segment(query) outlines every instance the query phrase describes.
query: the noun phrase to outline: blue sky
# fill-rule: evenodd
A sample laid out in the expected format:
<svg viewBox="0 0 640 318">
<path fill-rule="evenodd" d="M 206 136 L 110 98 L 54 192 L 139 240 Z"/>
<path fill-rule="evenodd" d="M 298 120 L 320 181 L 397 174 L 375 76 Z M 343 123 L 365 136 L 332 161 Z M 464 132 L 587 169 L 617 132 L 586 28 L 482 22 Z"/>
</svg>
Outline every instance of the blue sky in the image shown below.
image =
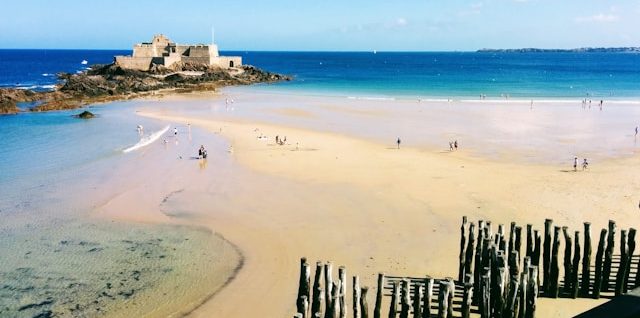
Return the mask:
<svg viewBox="0 0 640 318">
<path fill-rule="evenodd" d="M 64 48 L 129 49 L 133 43 L 150 40 L 154 33 L 164 33 L 177 43 L 199 43 L 210 42 L 212 24 L 216 31 L 216 41 L 222 50 L 312 50 L 335 51 L 368 50 L 391 51 L 428 51 L 473 50 L 480 48 L 515 48 L 522 47 L 567 48 L 590 46 L 640 46 L 640 0 L 617 1 L 597 0 L 483 0 L 473 1 L 451 0 L 368 0 L 256 0 L 252 1 L 228 0 L 135 0 L 86 1 L 74 0 L 24 0 L 3 2 L 3 17 L 0 21 L 0 48 Z"/>
</svg>

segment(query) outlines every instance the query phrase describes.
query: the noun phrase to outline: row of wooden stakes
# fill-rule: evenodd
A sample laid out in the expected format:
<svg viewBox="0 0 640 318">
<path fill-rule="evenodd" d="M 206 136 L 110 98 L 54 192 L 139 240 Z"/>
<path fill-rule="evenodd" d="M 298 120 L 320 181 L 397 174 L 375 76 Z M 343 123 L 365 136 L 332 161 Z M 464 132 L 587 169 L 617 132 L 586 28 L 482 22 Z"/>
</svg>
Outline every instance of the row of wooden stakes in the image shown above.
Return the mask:
<svg viewBox="0 0 640 318">
<path fill-rule="evenodd" d="M 323 263 L 317 261 L 313 286 L 311 288 L 311 270 L 306 258 L 301 258 L 301 265 L 299 286 L 296 304 L 297 312 L 293 318 L 347 318 L 347 301 L 346 297 L 347 289 L 346 271 L 344 266 L 338 267 L 338 281 L 333 281 L 332 274 L 333 268 L 331 262 Z M 404 278 L 400 281 L 392 282 L 393 288 L 387 317 L 394 318 L 398 315 L 402 318 L 431 318 L 434 292 L 437 296 L 437 317 L 447 318 L 453 316 L 453 301 L 456 287 L 453 277 L 442 280 L 435 280 L 429 276 L 420 280 Z M 370 312 L 367 298 L 369 289 L 366 285 L 361 287 L 358 275 L 352 277 L 352 310 L 354 318 L 381 318 L 385 282 L 387 278 L 384 273 L 379 273 L 377 291 L 373 313 Z M 471 290 L 465 289 L 466 306 L 462 306 L 463 317 L 469 317 L 471 310 Z M 436 292 L 434 287 L 434 283 L 438 283 Z"/>
<path fill-rule="evenodd" d="M 546 297 L 557 298 L 561 293 L 571 298 L 584 297 L 600 298 L 601 292 L 609 292 L 613 286 L 615 295 L 625 294 L 630 286 L 640 286 L 639 264 L 632 270 L 632 259 L 635 248 L 636 229 L 621 230 L 620 243 L 620 256 L 617 264 L 614 255 L 616 225 L 614 221 L 609 221 L 608 229 L 602 229 L 595 259 L 595 273 L 592 281 L 591 265 L 592 261 L 591 226 L 589 222 L 584 222 L 584 249 L 580 245 L 580 231 L 574 231 L 573 239 L 567 227 L 553 226 L 553 220 L 546 218 L 544 230 L 544 246 L 541 245 L 541 236 L 538 230 L 534 230 L 531 224 L 527 224 L 526 249 L 525 253 L 530 266 L 540 267 L 540 257 L 542 257 L 542 294 Z M 498 232 L 494 236 L 491 232 L 491 222 L 478 221 L 478 233 L 476 242 L 475 223 L 467 223 L 467 217 L 462 218 L 458 280 L 462 281 L 467 273 L 473 273 L 477 290 L 482 269 L 487 265 L 483 252 L 489 245 L 494 244 L 504 253 L 508 260 L 508 266 L 513 269 L 519 268 L 522 263 L 520 259 L 522 228 L 512 221 L 508 241 L 502 223 L 498 228 Z M 559 258 L 561 229 L 565 240 L 563 265 L 564 273 L 564 287 L 560 290 L 560 267 Z M 614 284 L 612 279 L 614 266 L 618 265 Z M 636 273 L 634 282 L 630 282 L 630 276 L 632 272 Z M 580 269 L 581 257 L 583 265 Z"/>
</svg>

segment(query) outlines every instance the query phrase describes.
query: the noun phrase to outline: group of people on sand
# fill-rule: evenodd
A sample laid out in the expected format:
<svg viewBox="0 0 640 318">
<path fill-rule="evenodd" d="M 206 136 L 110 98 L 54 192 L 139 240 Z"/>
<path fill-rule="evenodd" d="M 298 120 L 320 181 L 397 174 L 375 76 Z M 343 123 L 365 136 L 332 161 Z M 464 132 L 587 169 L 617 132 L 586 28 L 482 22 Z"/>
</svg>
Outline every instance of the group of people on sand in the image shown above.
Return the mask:
<svg viewBox="0 0 640 318">
<path fill-rule="evenodd" d="M 582 164 L 582 170 L 584 171 L 588 169 L 589 162 L 588 164 L 587 158 L 584 158 Z M 578 158 L 576 157 L 574 157 L 574 162 L 573 164 L 574 172 L 577 172 L 578 164 Z"/>
<path fill-rule="evenodd" d="M 287 140 L 287 138 L 285 135 L 284 138 L 280 138 L 277 134 L 275 138 L 276 144 L 281 145 L 285 145 Z"/>
<path fill-rule="evenodd" d="M 585 109 L 587 108 L 587 104 L 589 109 L 591 109 L 592 100 L 591 99 L 587 100 L 588 99 L 583 99 L 582 102 L 582 108 Z M 600 100 L 599 105 L 599 109 L 602 110 L 603 108 L 603 100 Z"/>
<path fill-rule="evenodd" d="M 455 141 L 449 141 L 449 145 L 450 151 L 458 150 L 458 144 L 457 140 L 453 140 Z"/>
<path fill-rule="evenodd" d="M 207 151 L 202 144 L 198 152 L 198 159 L 206 159 L 207 157 Z"/>
</svg>

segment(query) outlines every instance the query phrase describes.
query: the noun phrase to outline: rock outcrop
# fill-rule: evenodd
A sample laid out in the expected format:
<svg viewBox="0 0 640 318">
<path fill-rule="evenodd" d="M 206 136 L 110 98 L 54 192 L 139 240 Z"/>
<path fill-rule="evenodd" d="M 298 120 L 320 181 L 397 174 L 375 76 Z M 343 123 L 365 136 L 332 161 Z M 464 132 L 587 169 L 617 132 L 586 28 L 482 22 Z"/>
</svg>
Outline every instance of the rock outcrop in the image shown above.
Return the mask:
<svg viewBox="0 0 640 318">
<path fill-rule="evenodd" d="M 21 110 L 17 107 L 17 103 L 22 102 L 30 102 L 38 99 L 38 94 L 29 90 L 17 89 L 0 89 L 0 114 L 11 114 L 19 112 Z"/>
<path fill-rule="evenodd" d="M 267 82 L 288 81 L 290 77 L 261 70 L 252 66 L 242 66 L 231 71 L 214 66 L 199 64 L 177 63 L 170 68 L 154 65 L 149 72 L 124 69 L 114 64 L 92 66 L 90 70 L 79 74 L 59 73 L 58 78 L 62 81 L 53 92 L 35 92 L 27 90 L 5 89 L 0 89 L 0 113 L 14 113 L 20 111 L 15 104 L 21 102 L 40 101 L 43 102 L 29 110 L 34 111 L 42 111 L 77 108 L 87 104 L 139 97 L 162 90 L 172 90 L 178 92 L 186 92 L 200 90 L 214 90 L 219 87 Z"/>
<path fill-rule="evenodd" d="M 88 111 L 83 111 L 83 112 L 77 115 L 74 115 L 74 117 L 82 119 L 90 119 L 95 117 L 96 116 L 92 113 Z"/>
</svg>

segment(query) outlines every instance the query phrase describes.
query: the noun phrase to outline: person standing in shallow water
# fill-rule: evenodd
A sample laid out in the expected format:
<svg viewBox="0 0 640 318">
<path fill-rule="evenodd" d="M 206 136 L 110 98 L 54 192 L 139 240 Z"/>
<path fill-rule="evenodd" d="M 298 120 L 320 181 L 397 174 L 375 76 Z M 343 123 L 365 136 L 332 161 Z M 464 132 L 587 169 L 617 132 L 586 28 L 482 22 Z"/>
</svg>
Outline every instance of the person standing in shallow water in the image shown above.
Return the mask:
<svg viewBox="0 0 640 318">
<path fill-rule="evenodd" d="M 397 149 L 400 149 L 401 140 L 398 136 L 397 141 Z"/>
</svg>

